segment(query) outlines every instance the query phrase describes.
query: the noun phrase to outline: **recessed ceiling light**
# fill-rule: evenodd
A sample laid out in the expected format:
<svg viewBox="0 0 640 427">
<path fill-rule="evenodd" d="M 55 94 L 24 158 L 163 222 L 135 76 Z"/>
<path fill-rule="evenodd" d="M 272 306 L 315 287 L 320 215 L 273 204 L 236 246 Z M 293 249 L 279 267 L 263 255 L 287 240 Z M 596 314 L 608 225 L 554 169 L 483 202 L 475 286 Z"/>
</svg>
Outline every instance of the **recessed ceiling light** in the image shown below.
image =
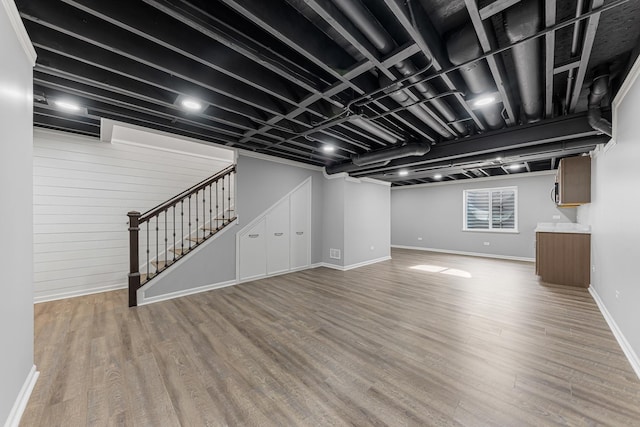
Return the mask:
<svg viewBox="0 0 640 427">
<path fill-rule="evenodd" d="M 198 111 L 202 109 L 202 103 L 196 100 L 187 98 L 182 100 L 181 103 L 182 106 L 189 110 L 196 111 Z"/>
<path fill-rule="evenodd" d="M 398 172 L 399 176 L 407 176 L 409 173 L 409 171 L 407 170 L 401 170 Z"/>
<path fill-rule="evenodd" d="M 523 166 L 519 164 L 514 164 L 509 166 L 509 169 L 514 170 L 518 170 Z"/>
<path fill-rule="evenodd" d="M 54 102 L 56 106 L 69 111 L 79 111 L 81 107 L 77 104 L 69 101 L 58 100 L 54 101 Z"/>
<path fill-rule="evenodd" d="M 473 101 L 473 105 L 477 107 L 484 106 L 494 103 L 496 99 L 495 96 L 484 96 L 482 97 L 477 98 Z"/>
<path fill-rule="evenodd" d="M 441 179 L 442 177 L 442 175 L 440 174 L 436 174 L 435 176 L 434 174 L 434 179 Z"/>
<path fill-rule="evenodd" d="M 335 147 L 332 145 L 326 144 L 322 146 L 323 151 L 330 153 L 328 152 L 333 152 L 335 151 Z"/>
</svg>

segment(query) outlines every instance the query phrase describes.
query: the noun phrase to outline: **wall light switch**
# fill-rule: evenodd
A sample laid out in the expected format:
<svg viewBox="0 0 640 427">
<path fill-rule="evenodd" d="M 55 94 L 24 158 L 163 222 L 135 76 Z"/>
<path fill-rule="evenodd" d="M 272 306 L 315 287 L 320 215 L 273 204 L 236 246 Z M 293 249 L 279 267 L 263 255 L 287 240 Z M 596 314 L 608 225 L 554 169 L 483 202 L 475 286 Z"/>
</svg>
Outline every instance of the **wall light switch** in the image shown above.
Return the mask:
<svg viewBox="0 0 640 427">
<path fill-rule="evenodd" d="M 484 246 L 489 246 L 490 244 L 490 242 L 483 242 Z"/>
<path fill-rule="evenodd" d="M 417 239 L 418 241 L 422 241 L 424 239 L 422 237 L 418 237 Z"/>
<path fill-rule="evenodd" d="M 373 251 L 375 248 L 374 246 L 371 246 L 370 249 L 371 250 Z"/>
</svg>

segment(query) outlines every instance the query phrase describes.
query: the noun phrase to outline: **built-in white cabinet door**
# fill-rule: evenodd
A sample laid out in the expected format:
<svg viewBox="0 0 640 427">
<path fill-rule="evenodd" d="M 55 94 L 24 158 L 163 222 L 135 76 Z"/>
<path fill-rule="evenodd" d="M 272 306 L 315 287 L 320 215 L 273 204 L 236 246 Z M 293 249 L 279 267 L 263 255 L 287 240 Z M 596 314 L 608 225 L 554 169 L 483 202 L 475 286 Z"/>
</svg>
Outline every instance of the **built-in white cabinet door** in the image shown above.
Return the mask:
<svg viewBox="0 0 640 427">
<path fill-rule="evenodd" d="M 290 268 L 295 269 L 310 266 L 310 208 L 311 186 L 309 182 L 291 194 L 290 198 L 291 210 L 291 237 Z"/>
<path fill-rule="evenodd" d="M 240 236 L 239 247 L 239 270 L 240 280 L 246 280 L 252 278 L 265 276 L 267 267 L 266 245 L 267 241 L 266 234 L 266 220 L 262 219 L 247 231 Z"/>
<path fill-rule="evenodd" d="M 269 212 L 266 217 L 267 243 L 267 274 L 274 274 L 284 272 L 290 270 L 290 204 L 288 198 L 282 201 Z"/>
</svg>

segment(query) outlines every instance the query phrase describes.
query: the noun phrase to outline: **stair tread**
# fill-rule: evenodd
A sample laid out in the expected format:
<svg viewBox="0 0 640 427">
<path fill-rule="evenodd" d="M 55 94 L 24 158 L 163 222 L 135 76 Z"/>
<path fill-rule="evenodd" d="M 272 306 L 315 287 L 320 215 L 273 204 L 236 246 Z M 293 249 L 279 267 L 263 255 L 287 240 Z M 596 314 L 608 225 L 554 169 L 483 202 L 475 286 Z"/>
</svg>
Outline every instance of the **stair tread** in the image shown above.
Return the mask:
<svg viewBox="0 0 640 427">
<path fill-rule="evenodd" d="M 171 259 L 167 259 L 169 260 L 151 261 L 151 264 L 155 266 L 157 269 L 161 269 L 165 267 L 165 266 L 169 266 L 175 262 Z"/>
<path fill-rule="evenodd" d="M 187 253 L 191 250 L 186 246 L 183 248 L 174 248 L 169 250 L 172 252 L 173 252 L 178 255 L 182 255 Z"/>
<path fill-rule="evenodd" d="M 204 241 L 206 239 L 203 237 L 197 236 L 199 237 L 190 237 L 186 239 L 192 242 L 200 243 Z"/>
<path fill-rule="evenodd" d="M 152 273 L 149 275 L 149 279 L 147 279 L 147 275 L 146 273 L 142 273 L 141 275 L 140 273 L 140 283 L 142 284 L 156 276 L 156 274 Z"/>
</svg>

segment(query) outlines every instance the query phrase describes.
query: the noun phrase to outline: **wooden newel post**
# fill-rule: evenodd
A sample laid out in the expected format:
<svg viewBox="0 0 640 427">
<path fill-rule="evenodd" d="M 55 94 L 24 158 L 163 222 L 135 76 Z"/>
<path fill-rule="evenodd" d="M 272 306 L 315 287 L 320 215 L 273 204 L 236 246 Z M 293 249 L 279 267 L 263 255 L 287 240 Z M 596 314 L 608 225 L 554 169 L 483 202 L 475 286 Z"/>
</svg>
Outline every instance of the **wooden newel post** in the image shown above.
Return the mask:
<svg viewBox="0 0 640 427">
<path fill-rule="evenodd" d="M 139 221 L 141 214 L 140 212 L 132 211 L 127 214 L 129 218 L 129 242 L 130 264 L 130 272 L 128 276 L 129 302 L 129 307 L 137 306 L 137 291 L 140 287 L 139 256 Z"/>
</svg>

